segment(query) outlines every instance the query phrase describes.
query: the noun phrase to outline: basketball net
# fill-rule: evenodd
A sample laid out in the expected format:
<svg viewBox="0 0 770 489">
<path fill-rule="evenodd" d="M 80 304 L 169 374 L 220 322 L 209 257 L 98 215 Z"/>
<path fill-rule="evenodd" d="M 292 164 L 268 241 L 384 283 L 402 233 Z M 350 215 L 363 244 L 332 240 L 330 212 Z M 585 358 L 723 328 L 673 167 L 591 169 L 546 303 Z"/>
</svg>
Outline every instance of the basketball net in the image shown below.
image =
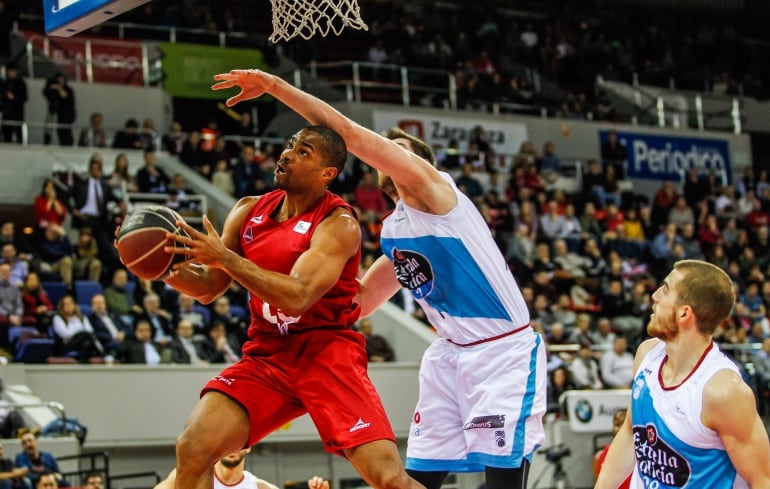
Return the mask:
<svg viewBox="0 0 770 489">
<path fill-rule="evenodd" d="M 338 36 L 346 26 L 356 29 L 368 30 L 367 26 L 361 18 L 357 0 L 270 0 L 272 7 L 272 16 L 273 34 L 268 38 L 270 42 L 288 41 L 294 37 L 299 36 L 307 40 L 317 33 L 326 36 L 331 29 Z"/>
</svg>

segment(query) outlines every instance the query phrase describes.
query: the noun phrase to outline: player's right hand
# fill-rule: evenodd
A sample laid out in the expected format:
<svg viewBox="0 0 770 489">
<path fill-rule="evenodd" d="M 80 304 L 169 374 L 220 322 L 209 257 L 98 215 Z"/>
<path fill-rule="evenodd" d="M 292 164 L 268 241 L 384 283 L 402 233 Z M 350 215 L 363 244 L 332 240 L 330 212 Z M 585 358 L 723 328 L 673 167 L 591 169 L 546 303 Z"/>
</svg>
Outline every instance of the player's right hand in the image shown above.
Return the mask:
<svg viewBox="0 0 770 489">
<path fill-rule="evenodd" d="M 228 73 L 216 74 L 213 79 L 220 81 L 211 87 L 212 90 L 219 90 L 231 88 L 237 86 L 241 88 L 240 93 L 226 100 L 226 106 L 230 107 L 242 101 L 256 98 L 267 92 L 270 87 L 274 85 L 277 79 L 274 76 L 257 69 L 250 69 L 246 70 L 232 70 Z"/>
</svg>

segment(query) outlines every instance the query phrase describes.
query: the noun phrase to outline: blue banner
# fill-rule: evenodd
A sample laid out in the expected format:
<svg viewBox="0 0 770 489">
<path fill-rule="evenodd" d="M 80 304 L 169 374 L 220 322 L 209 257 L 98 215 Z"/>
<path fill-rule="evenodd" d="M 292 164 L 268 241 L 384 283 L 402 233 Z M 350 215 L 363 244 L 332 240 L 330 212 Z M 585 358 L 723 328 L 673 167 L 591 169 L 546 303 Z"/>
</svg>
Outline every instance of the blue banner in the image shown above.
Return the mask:
<svg viewBox="0 0 770 489">
<path fill-rule="evenodd" d="M 617 132 L 618 142 L 627 149 L 626 176 L 630 179 L 670 180 L 679 181 L 689 168 L 696 168 L 704 172 L 713 170 L 729 179 L 731 178 L 729 143 L 725 140 L 685 137 L 651 135 L 635 133 Z M 600 145 L 605 142 L 609 131 L 603 130 L 599 132 Z"/>
</svg>

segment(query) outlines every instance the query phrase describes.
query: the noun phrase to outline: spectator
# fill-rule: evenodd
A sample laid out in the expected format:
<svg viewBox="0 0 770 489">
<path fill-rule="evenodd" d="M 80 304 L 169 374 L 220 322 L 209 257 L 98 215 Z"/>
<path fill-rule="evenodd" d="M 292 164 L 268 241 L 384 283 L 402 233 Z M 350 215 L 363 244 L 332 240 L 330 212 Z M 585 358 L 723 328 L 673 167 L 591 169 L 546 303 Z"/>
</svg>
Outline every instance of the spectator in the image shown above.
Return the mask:
<svg viewBox="0 0 770 489">
<path fill-rule="evenodd" d="M 99 253 L 98 245 L 93 236 L 92 230 L 86 226 L 79 229 L 78 240 L 74 248 L 74 252 L 73 275 L 75 279 L 82 279 L 97 282 L 101 282 L 101 276 L 103 267 L 101 261 L 98 257 Z"/>
<path fill-rule="evenodd" d="M 23 324 L 37 327 L 40 333 L 47 334 L 52 321 L 54 306 L 45 290 L 42 288 L 38 274 L 35 272 L 30 272 L 26 277 L 22 288 L 23 316 Z"/>
<path fill-rule="evenodd" d="M 33 487 L 37 487 L 41 478 L 50 477 L 62 487 L 70 487 L 69 482 L 63 478 L 56 459 L 51 453 L 39 449 L 37 435 L 31 432 L 27 432 L 20 435 L 20 439 L 22 452 L 17 454 L 15 458 L 15 463 L 16 467 L 29 469 L 27 475 Z M 57 487 L 54 483 L 54 489 Z"/>
<path fill-rule="evenodd" d="M 625 337 L 621 336 L 617 336 L 614 341 L 612 350 L 605 352 L 602 356 L 600 362 L 600 371 L 604 384 L 609 388 L 630 388 L 633 379 L 634 369 L 634 358 L 632 354 L 627 351 L 627 341 Z"/>
<path fill-rule="evenodd" d="M 207 163 L 206 155 L 201 149 L 201 135 L 199 131 L 191 131 L 187 136 L 182 145 L 182 148 L 179 154 L 179 159 L 186 165 L 205 177 L 209 177 L 204 168 Z"/>
<path fill-rule="evenodd" d="M 128 118 L 125 123 L 124 126 L 121 130 L 117 131 L 113 139 L 112 148 L 115 149 L 144 149 L 143 143 L 138 132 L 139 125 L 135 118 Z"/>
<path fill-rule="evenodd" d="M 34 250 L 32 245 L 23 234 L 16 233 L 14 223 L 11 221 L 5 221 L 0 226 L 0 245 L 5 246 L 7 243 L 13 245 L 14 249 L 14 256 L 23 261 L 28 262 L 32 261 Z"/>
<path fill-rule="evenodd" d="M 483 189 L 479 181 L 472 175 L 473 171 L 473 167 L 471 163 L 463 163 L 460 176 L 456 178 L 455 183 L 459 189 L 474 201 L 478 201 L 483 195 Z"/>
<path fill-rule="evenodd" d="M 156 142 L 158 134 L 155 128 L 154 121 L 152 118 L 145 118 L 142 123 L 142 127 L 138 134 L 141 150 L 154 152 L 158 149 Z"/>
<path fill-rule="evenodd" d="M 137 192 L 138 188 L 135 177 L 130 173 L 128 156 L 124 153 L 118 153 L 115 158 L 113 171 L 107 181 L 108 186 L 112 189 L 112 194 L 116 200 L 121 201 L 125 199 L 128 192 Z"/>
<path fill-rule="evenodd" d="M 75 229 L 79 229 L 83 227 L 89 227 L 92 231 L 99 250 L 99 257 L 104 267 L 111 270 L 117 266 L 118 262 L 117 254 L 114 247 L 114 239 L 113 228 L 107 202 L 116 201 L 109 186 L 103 179 L 103 162 L 101 154 L 93 153 L 89 161 L 88 179 L 77 179 L 72 187 L 69 202 L 69 208 L 73 216 L 72 224 Z"/>
<path fill-rule="evenodd" d="M 11 284 L 16 287 L 20 287 L 29 271 L 29 266 L 27 262 L 21 259 L 17 253 L 16 248 L 12 243 L 7 242 L 2 245 L 0 253 L 0 258 L 2 262 L 9 264 L 11 268 L 10 279 L 9 278 Z"/>
<path fill-rule="evenodd" d="M 133 337 L 126 338 L 118 347 L 115 353 L 115 359 L 121 363 L 133 364 L 158 365 L 162 362 L 162 356 L 163 346 L 152 341 L 152 327 L 147 319 L 139 319 L 136 324 Z"/>
<path fill-rule="evenodd" d="M 169 128 L 169 132 L 162 136 L 162 149 L 172 155 L 180 155 L 186 139 L 186 135 L 182 130 L 181 124 L 177 121 L 172 121 L 172 122 Z"/>
<path fill-rule="evenodd" d="M 240 155 L 233 169 L 233 177 L 235 189 L 235 198 L 241 198 L 248 195 L 259 195 L 263 194 L 269 190 L 272 185 L 264 180 L 264 177 L 260 168 L 260 164 L 263 160 L 262 156 L 257 154 L 254 146 L 248 145 L 244 145 Z"/>
<path fill-rule="evenodd" d="M 695 224 L 695 216 L 693 210 L 688 204 L 684 195 L 677 197 L 675 204 L 669 211 L 668 216 L 668 223 L 672 223 L 676 225 L 679 231 L 687 224 Z"/>
<path fill-rule="evenodd" d="M 21 144 L 23 142 L 22 137 L 22 125 L 25 121 L 24 107 L 27 100 L 27 87 L 26 82 L 20 77 L 17 66 L 10 64 L 6 66 L 6 78 L 0 84 L 0 107 L 2 110 L 2 133 L 4 142 Z"/>
<path fill-rule="evenodd" d="M 118 315 L 107 310 L 106 301 L 104 295 L 100 294 L 95 294 L 91 299 L 91 312 L 86 316 L 91 325 L 94 333 L 99 341 L 103 346 L 106 352 L 111 353 L 115 351 L 130 333 L 130 330 Z"/>
<path fill-rule="evenodd" d="M 593 464 L 593 476 L 597 478 L 611 445 L 609 443 L 594 455 Z M 620 430 L 625 420 L 627 413 L 627 409 L 618 409 L 613 416 L 613 424 L 612 435 L 615 436 Z M 621 484 L 617 489 L 630 489 L 631 475 L 629 475 Z"/>
<path fill-rule="evenodd" d="M 561 161 L 556 154 L 556 148 L 554 143 L 548 140 L 543 147 L 543 154 L 538 163 L 540 176 L 549 184 L 553 184 L 563 171 L 563 166 Z"/>
<path fill-rule="evenodd" d="M 71 124 L 76 120 L 75 101 L 75 95 L 73 89 L 69 86 L 67 78 L 63 73 L 58 73 L 47 80 L 43 90 L 43 94 L 48 104 L 48 110 L 46 118 L 46 127 L 44 133 L 44 144 L 51 144 L 52 140 L 52 130 L 55 125 L 59 146 L 73 146 L 74 140 Z"/>
<path fill-rule="evenodd" d="M 395 355 L 393 349 L 387 340 L 383 336 L 373 333 L 373 325 L 371 319 L 365 318 L 359 322 L 358 327 L 359 331 L 363 334 L 366 340 L 366 348 L 369 362 L 391 362 L 395 360 Z"/>
<path fill-rule="evenodd" d="M 62 226 L 54 224 L 49 224 L 45 229 L 44 233 L 38 244 L 38 254 L 40 261 L 40 270 L 49 276 L 53 275 L 57 277 L 66 284 L 68 288 L 72 288 L 73 274 L 73 250 L 72 245 L 66 235 L 66 231 Z"/>
<path fill-rule="evenodd" d="M 89 118 L 90 122 L 89 126 L 83 128 L 80 133 L 78 140 L 78 146 L 82 147 L 105 148 L 107 147 L 107 134 L 103 127 L 103 114 L 99 112 L 93 112 Z"/>
<path fill-rule="evenodd" d="M 214 303 L 211 313 L 211 323 L 220 322 L 225 325 L 227 334 L 232 335 L 240 341 L 245 341 L 248 325 L 243 318 L 232 314 L 230 299 L 225 295 L 218 298 Z"/>
<path fill-rule="evenodd" d="M 25 478 L 28 472 L 28 468 L 24 467 L 14 467 L 13 461 L 4 456 L 4 446 L 0 441 L 0 489 L 29 489 L 30 487 Z M 16 436 L 15 434 L 6 434 L 4 429 L 2 438 L 12 438 Z"/>
<path fill-rule="evenodd" d="M 178 297 L 178 303 L 174 321 L 178 323 L 181 319 L 185 319 L 191 323 L 195 329 L 196 333 L 203 333 L 208 327 L 207 321 L 208 317 L 202 311 L 196 307 L 196 302 L 194 298 L 188 295 L 180 293 Z"/>
<path fill-rule="evenodd" d="M 50 223 L 63 226 L 66 218 L 66 208 L 64 203 L 59 199 L 57 187 L 53 180 L 46 178 L 43 184 L 40 194 L 36 196 L 33 205 L 34 223 L 39 236 Z"/>
<path fill-rule="evenodd" d="M 228 334 L 224 322 L 218 319 L 212 321 L 211 326 L 208 331 L 208 339 L 215 347 L 217 354 L 213 355 L 211 359 L 211 363 L 225 363 L 229 365 L 238 361 L 241 356 L 242 343 L 234 335 Z"/>
<path fill-rule="evenodd" d="M 580 344 L 577 355 L 572 361 L 569 367 L 572 379 L 577 389 L 603 389 L 604 387 L 599 371 L 599 368 L 589 344 Z"/>
<path fill-rule="evenodd" d="M 570 390 L 574 390 L 575 386 L 571 378 L 570 371 L 566 365 L 561 365 L 552 370 L 549 377 L 549 381 L 547 387 L 547 412 L 555 413 L 559 413 L 563 412 L 562 407 L 559 402 L 561 395 Z"/>
<path fill-rule="evenodd" d="M 201 365 L 211 363 L 212 359 L 216 358 L 218 355 L 215 345 L 204 336 L 196 333 L 193 324 L 185 318 L 181 318 L 177 325 L 175 337 L 169 342 L 170 358 L 171 363 L 180 364 L 184 364 Z"/>
<path fill-rule="evenodd" d="M 170 179 L 163 169 L 156 165 L 156 154 L 152 151 L 145 150 L 143 154 L 144 156 L 144 166 L 137 171 L 136 179 L 139 192 L 148 193 L 158 193 L 160 194 L 167 193 L 169 187 Z"/>
<path fill-rule="evenodd" d="M 664 181 L 659 189 L 655 193 L 653 197 L 651 211 L 651 217 L 654 229 L 660 227 L 668 222 L 669 214 L 670 209 L 674 206 L 678 198 L 678 193 L 672 181 Z"/>
<path fill-rule="evenodd" d="M 23 312 L 23 303 L 20 289 L 10 282 L 11 270 L 11 266 L 6 262 L 0 262 L 0 354 L 7 356 L 11 356 L 9 339 L 8 334 L 8 328 L 12 326 L 19 326 L 22 324 Z"/>
<path fill-rule="evenodd" d="M 214 170 L 211 176 L 212 185 L 229 196 L 234 196 L 235 192 L 235 187 L 233 179 L 233 174 L 230 168 L 227 160 L 220 160 L 214 165 Z"/>
<path fill-rule="evenodd" d="M 616 130 L 609 130 L 607 133 L 607 139 L 601 144 L 601 153 L 602 165 L 605 169 L 610 166 L 614 167 L 615 173 L 619 179 L 625 179 L 625 167 L 627 159 L 627 149 L 618 139 Z"/>
<path fill-rule="evenodd" d="M 88 363 L 92 357 L 105 357 L 104 348 L 95 335 L 92 327 L 87 317 L 83 316 L 72 295 L 66 295 L 60 299 L 57 308 L 57 313 L 53 316 L 52 326 L 55 337 L 58 341 L 57 349 L 62 354 L 75 356 L 81 363 Z"/>
<path fill-rule="evenodd" d="M 114 271 L 111 284 L 104 288 L 103 294 L 106 301 L 106 307 L 109 312 L 118 315 L 125 324 L 132 324 L 132 314 L 141 313 L 141 308 L 134 303 L 133 295 L 128 289 L 128 273 L 125 269 L 119 268 Z"/>
<path fill-rule="evenodd" d="M 565 232 L 566 224 L 564 218 L 561 214 L 558 202 L 551 200 L 547 204 L 547 212 L 540 217 L 540 231 L 542 236 L 547 242 L 551 243 Z"/>
<path fill-rule="evenodd" d="M 173 332 L 173 326 L 171 326 L 171 314 L 161 307 L 160 297 L 154 293 L 150 293 L 144 296 L 143 306 L 144 312 L 137 317 L 137 323 L 142 320 L 146 320 L 150 325 L 152 329 L 152 333 L 151 338 L 153 342 L 165 347 L 171 339 Z"/>
</svg>

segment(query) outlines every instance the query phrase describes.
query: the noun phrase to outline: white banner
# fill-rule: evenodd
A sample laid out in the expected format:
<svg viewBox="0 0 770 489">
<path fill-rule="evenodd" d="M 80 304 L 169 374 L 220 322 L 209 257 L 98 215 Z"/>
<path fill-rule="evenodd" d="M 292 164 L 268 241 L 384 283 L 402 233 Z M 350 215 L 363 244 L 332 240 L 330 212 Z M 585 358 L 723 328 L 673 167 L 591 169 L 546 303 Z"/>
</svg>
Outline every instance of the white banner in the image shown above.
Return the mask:
<svg viewBox="0 0 770 489">
<path fill-rule="evenodd" d="M 518 153 L 520 144 L 528 138 L 527 126 L 523 123 L 513 122 L 498 122 L 482 119 L 452 115 L 431 116 L 403 111 L 391 111 L 376 109 L 372 112 L 373 130 L 381 132 L 393 127 L 399 127 L 408 133 L 422 139 L 435 150 L 447 147 L 450 140 L 456 140 L 460 151 L 468 151 L 468 142 L 475 128 L 479 126 L 482 130 L 484 139 L 489 142 L 496 153 L 510 155 Z"/>
<path fill-rule="evenodd" d="M 615 412 L 620 409 L 627 409 L 630 404 L 631 389 L 615 389 L 611 390 L 574 390 L 565 392 L 560 399 L 560 403 L 565 407 L 570 427 L 573 432 L 611 433 L 613 426 L 613 417 Z"/>
</svg>

